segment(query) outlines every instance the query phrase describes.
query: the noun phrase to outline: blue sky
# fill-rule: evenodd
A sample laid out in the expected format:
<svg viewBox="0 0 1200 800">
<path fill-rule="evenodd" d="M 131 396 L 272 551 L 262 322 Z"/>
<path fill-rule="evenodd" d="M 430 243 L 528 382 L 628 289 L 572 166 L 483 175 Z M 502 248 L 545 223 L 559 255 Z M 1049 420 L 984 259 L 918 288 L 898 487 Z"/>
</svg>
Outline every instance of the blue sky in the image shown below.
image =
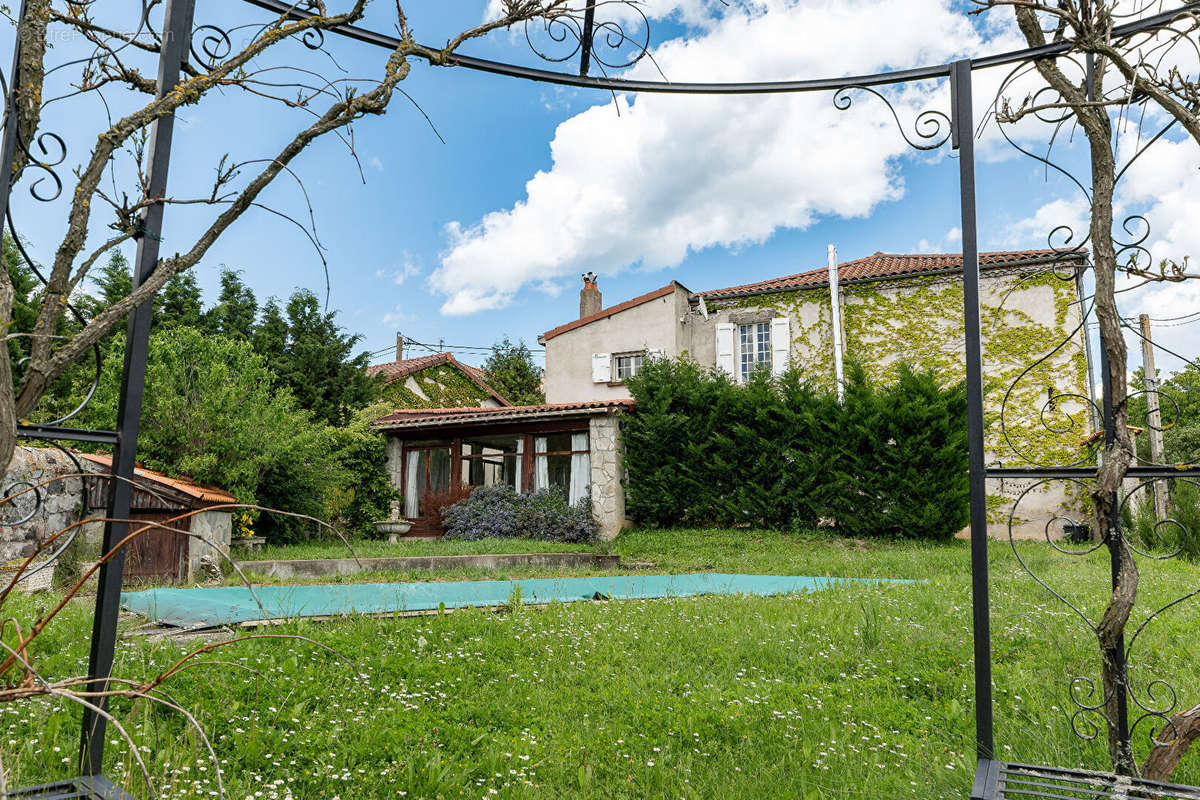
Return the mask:
<svg viewBox="0 0 1200 800">
<path fill-rule="evenodd" d="M 578 273 L 596 270 L 608 305 L 677 280 L 698 291 L 822 267 L 831 241 L 845 260 L 876 252 L 958 251 L 957 164 L 946 148 L 934 155 L 908 150 L 879 100 L 857 95 L 851 112 L 833 110 L 831 95 L 766 99 L 626 98 L 417 63 L 402 87 L 436 124 L 442 143 L 412 103 L 398 95 L 385 116 L 357 122 L 353 138 L 363 174 L 343 143 L 329 136 L 292 164 L 305 184 L 329 268 L 330 305 L 370 351 L 390 347 L 397 329 L 418 341 L 487 346 L 505 334 L 536 346 L 537 334 L 577 316 Z M 940 62 L 1018 45 L 1006 18 L 968 17 L 963 6 L 939 0 L 778 0 L 730 5 L 657 0 L 647 5 L 655 56 L 674 81 L 811 77 Z M 303 114 L 233 90 L 180 114 L 170 184 L 173 197 L 204 195 L 220 155 L 241 159 L 270 157 L 298 130 Z M 984 132 L 978 178 L 981 246 L 988 250 L 1040 247 L 1053 226 L 1081 213 L 1066 185 Z M 325 295 L 326 274 L 308 238 L 291 224 L 262 211 L 251 211 L 214 246 L 196 272 L 211 301 L 222 264 L 240 270 L 261 301 L 303 287 Z M 1127 208 L 1152 211 L 1156 243 L 1176 258 L 1200 247 L 1184 208 L 1161 198 L 1195 196 L 1196 151 L 1167 138 L 1162 162 L 1127 197 Z M 356 42 L 328 41 L 329 56 L 291 45 L 284 61 L 331 75 L 378 76 L 387 53 Z M 485 19 L 486 2 L 413 3 L 404 5 L 418 38 L 433 44 Z M 86 98 L 51 105 L 46 119 L 68 142 L 67 166 L 80 163 L 104 120 L 99 102 Z M 62 224 L 64 203 L 34 204 L 22 191 L 13 202 L 19 225 L 40 258 L 49 259 Z M 164 232 L 163 254 L 190 246 L 212 208 L 171 207 Z M 500 32 L 464 46 L 465 53 L 535 65 L 522 35 Z M 1200 295 L 1190 289 L 1130 296 L 1129 313 L 1147 308 L 1162 317 L 1196 308 Z M 944 85 L 931 85 L 891 95 L 906 125 L 924 108 L 949 109 Z M 202 3 L 197 25 L 265 21 L 268 14 L 229 3 Z M 281 177 L 263 201 L 306 222 L 308 209 L 295 181 Z M 390 31 L 392 4 L 374 0 L 365 25 Z M 1162 329 L 1176 346 L 1200 350 L 1187 327 Z M 994 91 L 998 75 L 981 78 L 978 94 Z M 1021 129 L 1027 141 L 1044 141 L 1045 130 Z M 110 101 L 117 114 L 132 101 L 115 96 Z M 645 60 L 631 74 L 656 77 Z M 458 351 L 467 362 L 478 363 L 483 353 Z M 1066 146 L 1064 158 L 1077 164 L 1077 148 Z"/>
</svg>

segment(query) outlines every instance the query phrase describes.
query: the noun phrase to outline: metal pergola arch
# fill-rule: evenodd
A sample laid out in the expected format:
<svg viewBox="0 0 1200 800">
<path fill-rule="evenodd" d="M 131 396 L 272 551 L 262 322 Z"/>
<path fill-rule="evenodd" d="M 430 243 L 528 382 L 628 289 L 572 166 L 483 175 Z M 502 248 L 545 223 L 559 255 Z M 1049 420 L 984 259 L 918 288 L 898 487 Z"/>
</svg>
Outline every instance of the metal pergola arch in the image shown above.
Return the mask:
<svg viewBox="0 0 1200 800">
<path fill-rule="evenodd" d="M 907 141 L 920 149 L 936 149 L 949 141 L 958 152 L 963 258 L 966 381 L 968 397 L 972 594 L 977 772 L 970 796 L 973 800 L 1038 797 L 1077 800 L 1108 798 L 1160 798 L 1164 800 L 1200 800 L 1200 788 L 1134 779 L 1104 773 L 1003 762 L 995 758 L 985 479 L 992 477 L 1032 478 L 1036 480 L 1083 479 L 1095 474 L 1088 466 L 988 467 L 985 462 L 982 350 L 972 91 L 972 71 L 1068 55 L 1074 44 L 1069 41 L 955 62 L 866 75 L 791 81 L 739 83 L 677 83 L 588 76 L 595 2 L 587 0 L 579 76 L 456 54 L 444 58 L 444 64 L 519 79 L 616 92 L 698 94 L 772 94 L 835 91 L 839 109 L 850 106 L 844 91 L 946 78 L 950 80 L 951 114 L 931 110 L 933 133 L 918 133 L 924 144 Z M 18 425 L 18 437 L 109 444 L 115 449 L 107 517 L 128 520 L 151 322 L 150 301 L 130 313 L 117 431 L 83 430 L 58 423 Z M 133 799 L 102 775 L 106 722 L 104 715 L 85 709 L 80 748 L 80 778 L 8 793 L 27 800 L 69 800 L 73 798 Z M 103 688 L 111 677 L 124 557 L 120 552 L 100 569 L 88 673 L 93 689 Z M 192 44 L 196 0 L 165 0 L 162 43 L 156 84 L 158 98 L 173 90 L 190 55 L 199 58 Z M 170 115 L 153 123 L 148 150 L 149 197 L 165 197 L 174 120 Z M 143 214 L 134 269 L 135 286 L 145 281 L 157 266 L 164 205 L 151 203 Z M 1113 28 L 1113 37 L 1122 38 L 1163 28 L 1183 15 L 1200 11 L 1200 1 Z M 6 100 L 0 163 L 12 164 L 19 142 L 13 113 L 16 90 L 5 84 Z M 396 37 L 348 24 L 330 31 L 354 41 L 391 50 L 401 43 Z M 1161 465 L 1134 465 L 1128 474 L 1144 481 L 1166 478 L 1200 479 L 1200 469 L 1178 469 Z M 299 19 L 310 15 L 283 0 L 242 0 L 277 15 Z M 11 172 L 0 169 L 0 218 L 6 219 L 15 238 L 9 206 Z M 103 548 L 106 553 L 128 533 L 127 522 L 110 522 L 105 525 Z M 1106 444 L 1114 436 L 1112 401 L 1104 381 L 1103 424 Z M 19 41 L 14 47 L 12 76 L 16 74 Z M 25 19 L 27 0 L 22 0 L 18 19 Z M 1128 735 L 1128 718 L 1119 721 Z"/>
</svg>

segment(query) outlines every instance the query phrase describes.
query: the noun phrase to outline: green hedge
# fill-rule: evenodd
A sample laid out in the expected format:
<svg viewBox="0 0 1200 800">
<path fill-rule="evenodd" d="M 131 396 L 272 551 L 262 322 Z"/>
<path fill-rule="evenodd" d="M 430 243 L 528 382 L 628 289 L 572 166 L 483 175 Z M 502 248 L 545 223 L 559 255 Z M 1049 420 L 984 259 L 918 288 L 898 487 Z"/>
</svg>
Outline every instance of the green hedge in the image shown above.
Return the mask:
<svg viewBox="0 0 1200 800">
<path fill-rule="evenodd" d="M 795 369 L 775 379 L 762 370 L 745 385 L 690 361 L 650 360 L 628 384 L 637 403 L 625 429 L 628 514 L 641 523 L 657 526 L 750 524 L 775 528 L 834 524 L 845 535 L 947 539 L 968 523 L 968 497 L 965 386 L 942 388 L 933 373 L 918 373 L 904 365 L 897 367 L 893 384 L 872 385 L 858 365 L 848 364 L 844 404 L 830 393 L 813 388 Z"/>
</svg>

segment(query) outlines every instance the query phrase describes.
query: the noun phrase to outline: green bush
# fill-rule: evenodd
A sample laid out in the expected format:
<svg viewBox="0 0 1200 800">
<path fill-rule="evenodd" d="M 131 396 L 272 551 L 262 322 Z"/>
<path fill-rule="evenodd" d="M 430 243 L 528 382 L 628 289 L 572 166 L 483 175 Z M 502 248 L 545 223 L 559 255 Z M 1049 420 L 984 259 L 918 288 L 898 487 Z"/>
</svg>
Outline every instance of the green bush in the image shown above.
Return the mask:
<svg viewBox="0 0 1200 800">
<path fill-rule="evenodd" d="M 741 386 L 722 373 L 703 369 L 690 360 L 650 360 L 629 383 L 637 408 L 626 426 L 627 508 L 633 519 L 655 526 L 746 524 L 779 528 L 833 523 L 845 535 L 927 538 L 948 538 L 968 523 L 968 492 L 964 386 L 940 387 L 935 375 L 898 366 L 894 384 L 872 385 L 860 367 L 849 364 L 844 404 L 830 392 L 816 389 L 795 369 L 775 379 L 762 370 Z"/>
<path fill-rule="evenodd" d="M 1167 520 L 1156 521 L 1153 499 L 1149 484 L 1138 491 L 1122 508 L 1122 524 L 1131 533 L 1129 538 L 1141 548 L 1156 555 L 1165 555 L 1178 552 L 1182 557 L 1195 561 L 1200 559 L 1200 487 L 1186 479 L 1172 479 L 1167 481 L 1169 498 Z"/>
<path fill-rule="evenodd" d="M 329 430 L 299 406 L 288 390 L 272 386 L 275 378 L 262 356 L 254 353 L 249 343 L 184 327 L 159 329 L 151 336 L 137 458 L 150 468 L 212 484 L 231 492 L 239 501 L 321 518 L 325 515 L 325 493 L 346 480 L 337 463 Z M 79 419 L 91 427 L 110 428 L 115 423 L 124 355 L 123 340 L 116 340 L 108 351 L 95 396 Z M 319 526 L 310 521 L 281 515 L 259 515 L 254 528 L 276 542 L 294 541 L 320 532 Z"/>
</svg>

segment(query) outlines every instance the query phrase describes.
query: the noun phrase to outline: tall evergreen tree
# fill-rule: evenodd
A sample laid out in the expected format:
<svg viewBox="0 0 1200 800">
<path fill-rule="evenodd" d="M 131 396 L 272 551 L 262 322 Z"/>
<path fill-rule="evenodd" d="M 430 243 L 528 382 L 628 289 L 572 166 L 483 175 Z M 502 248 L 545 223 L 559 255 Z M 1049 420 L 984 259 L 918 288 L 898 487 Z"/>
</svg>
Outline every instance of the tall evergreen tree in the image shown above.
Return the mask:
<svg viewBox="0 0 1200 800">
<path fill-rule="evenodd" d="M 14 293 L 11 333 L 27 333 L 33 330 L 37 314 L 37 308 L 30 300 L 31 295 L 38 284 L 36 278 L 20 256 L 10 236 L 6 231 L 0 241 L 0 248 Z M 29 355 L 30 343 L 28 337 L 14 336 L 8 339 L 8 346 L 12 367 L 14 383 L 20 380 L 23 370 L 22 359 Z"/>
<path fill-rule="evenodd" d="M 290 388 L 302 407 L 307 409 L 319 418 L 335 425 L 343 424 L 354 410 L 367 404 L 378 395 L 378 382 L 366 375 L 367 353 L 350 356 L 361 337 L 347 334 L 336 324 L 336 312 L 322 313 L 318 299 L 309 290 L 298 290 L 290 297 L 286 307 L 287 337 L 285 346 L 271 365 L 284 384 Z M 265 349 L 278 348 L 278 324 L 269 313 L 264 322 L 273 330 L 263 335 L 260 346 Z"/>
<path fill-rule="evenodd" d="M 204 314 L 201 291 L 193 271 L 189 270 L 175 274 L 165 285 L 156 301 L 155 327 L 185 326 L 190 327 L 203 328 Z"/>
<path fill-rule="evenodd" d="M 257 301 L 251 289 L 241 280 L 240 272 L 223 267 L 220 276 L 220 291 L 217 304 L 206 313 L 207 327 L 212 331 L 234 339 L 249 340 L 252 336 L 257 310 Z"/>
<path fill-rule="evenodd" d="M 507 334 L 501 341 L 493 345 L 491 353 L 483 364 L 489 384 L 515 405 L 539 404 L 544 402 L 544 393 L 541 387 L 542 376 L 540 368 L 534 363 L 531 352 L 522 339 L 517 343 L 512 343 Z"/>
<path fill-rule="evenodd" d="M 272 297 L 266 302 L 261 317 L 255 329 L 252 341 L 255 352 L 263 356 L 272 369 L 277 369 L 282 362 L 287 350 L 289 331 L 289 326 L 276 298 Z"/>
</svg>

